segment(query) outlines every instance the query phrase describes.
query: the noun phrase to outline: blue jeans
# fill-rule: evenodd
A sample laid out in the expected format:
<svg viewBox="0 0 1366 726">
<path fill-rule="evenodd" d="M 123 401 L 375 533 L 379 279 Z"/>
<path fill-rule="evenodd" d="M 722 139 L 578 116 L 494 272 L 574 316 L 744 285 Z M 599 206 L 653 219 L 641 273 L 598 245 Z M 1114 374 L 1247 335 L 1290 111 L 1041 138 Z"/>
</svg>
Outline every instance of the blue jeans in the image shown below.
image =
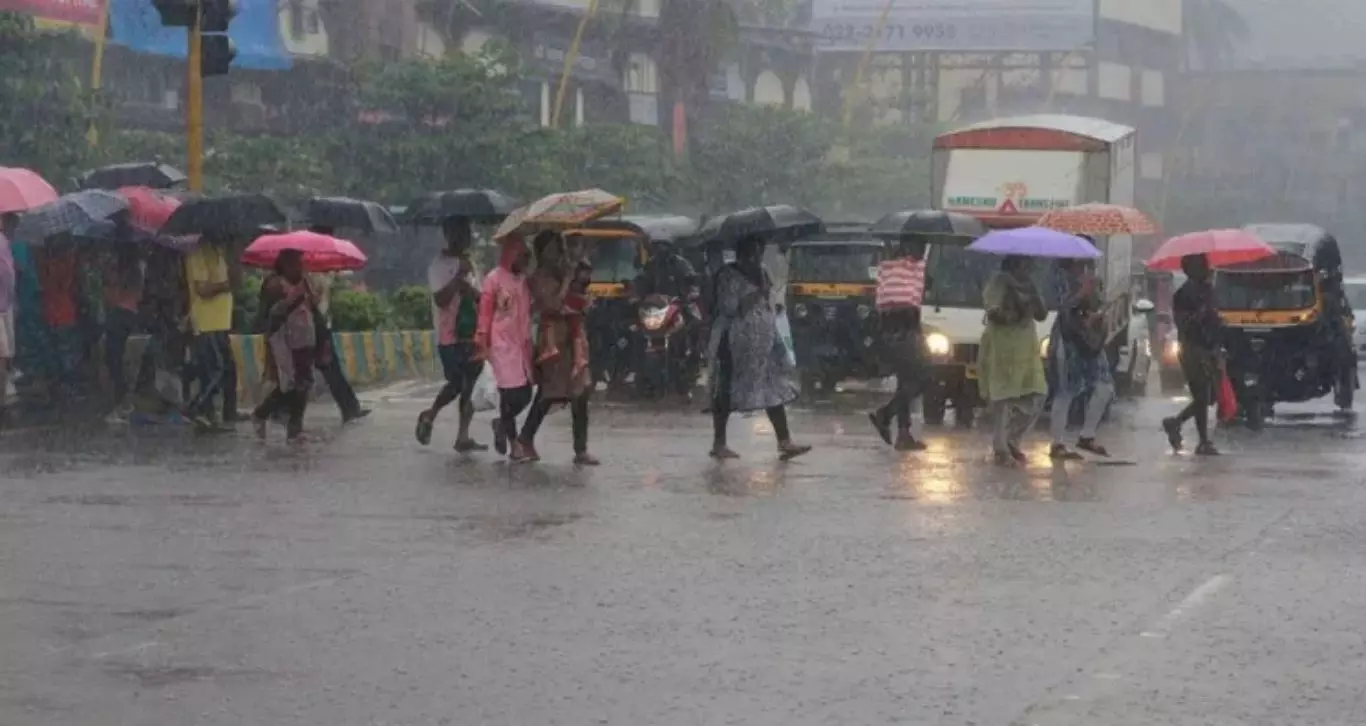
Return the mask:
<svg viewBox="0 0 1366 726">
<path fill-rule="evenodd" d="M 214 397 L 221 394 L 223 399 L 223 420 L 228 423 L 237 419 L 237 374 L 228 331 L 200 333 L 195 337 L 191 354 L 199 383 L 199 390 L 187 408 L 191 413 L 208 417 L 212 416 Z"/>
</svg>

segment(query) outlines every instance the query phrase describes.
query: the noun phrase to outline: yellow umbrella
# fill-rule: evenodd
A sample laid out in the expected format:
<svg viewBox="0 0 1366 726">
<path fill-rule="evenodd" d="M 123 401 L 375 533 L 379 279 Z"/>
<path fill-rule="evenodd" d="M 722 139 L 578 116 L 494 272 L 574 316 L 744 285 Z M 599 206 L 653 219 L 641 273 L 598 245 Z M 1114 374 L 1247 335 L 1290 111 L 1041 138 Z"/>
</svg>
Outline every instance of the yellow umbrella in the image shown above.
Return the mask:
<svg viewBox="0 0 1366 726">
<path fill-rule="evenodd" d="M 600 189 L 587 189 L 578 191 L 553 194 L 513 211 L 497 229 L 493 237 L 499 240 L 517 231 L 533 231 L 541 229 L 562 229 L 581 225 L 608 215 L 620 212 L 626 200 Z"/>
</svg>

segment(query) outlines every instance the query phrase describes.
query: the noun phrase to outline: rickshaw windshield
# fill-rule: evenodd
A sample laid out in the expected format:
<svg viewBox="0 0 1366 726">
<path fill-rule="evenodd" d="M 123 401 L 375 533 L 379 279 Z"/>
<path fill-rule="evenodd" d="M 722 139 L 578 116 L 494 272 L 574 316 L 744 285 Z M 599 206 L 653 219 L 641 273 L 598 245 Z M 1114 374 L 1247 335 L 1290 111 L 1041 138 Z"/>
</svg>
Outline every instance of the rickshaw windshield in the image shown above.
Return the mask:
<svg viewBox="0 0 1366 726">
<path fill-rule="evenodd" d="M 625 282 L 634 279 L 638 272 L 637 261 L 638 239 L 628 238 L 610 238 L 590 239 L 586 244 L 587 254 L 593 266 L 591 278 L 592 282 L 603 283 Z"/>
<path fill-rule="evenodd" d="M 1302 310 L 1315 306 L 1317 293 L 1312 269 L 1271 272 L 1233 272 L 1221 271 L 1216 274 L 1214 284 L 1217 306 L 1224 310 Z"/>
<path fill-rule="evenodd" d="M 983 305 L 983 291 L 991 277 L 1001 269 L 1002 257 L 969 251 L 962 241 L 932 244 L 926 269 L 928 278 L 924 301 L 926 305 L 956 308 L 980 309 Z M 1035 262 L 1033 278 L 1049 309 L 1055 309 L 1057 300 L 1052 279 L 1054 265 L 1048 259 Z"/>
<path fill-rule="evenodd" d="M 871 245 L 802 245 L 793 247 L 789 253 L 788 279 L 792 282 L 833 283 L 868 283 L 876 281 L 876 268 L 880 258 L 880 247 Z"/>
</svg>

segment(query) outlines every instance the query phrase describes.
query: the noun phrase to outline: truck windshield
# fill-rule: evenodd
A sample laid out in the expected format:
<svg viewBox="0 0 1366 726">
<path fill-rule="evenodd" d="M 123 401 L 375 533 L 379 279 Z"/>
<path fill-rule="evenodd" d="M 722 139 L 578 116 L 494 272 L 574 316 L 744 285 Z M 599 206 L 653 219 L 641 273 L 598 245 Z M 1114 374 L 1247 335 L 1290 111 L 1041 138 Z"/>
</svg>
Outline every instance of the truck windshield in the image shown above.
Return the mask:
<svg viewBox="0 0 1366 726">
<path fill-rule="evenodd" d="M 880 248 L 872 245 L 804 245 L 790 249 L 788 279 L 793 282 L 838 283 L 869 283 L 875 281 Z"/>
<path fill-rule="evenodd" d="M 637 240 L 632 238 L 604 238 L 588 240 L 586 247 L 588 256 L 593 266 L 591 277 L 591 281 L 607 283 L 629 281 L 637 276 Z"/>
<path fill-rule="evenodd" d="M 983 307 L 982 294 L 988 281 L 1001 267 L 1001 257 L 968 251 L 963 244 L 937 244 L 932 246 L 927 266 L 927 275 L 929 279 L 925 296 L 925 304 L 942 307 L 978 309 Z M 1049 309 L 1056 308 L 1056 298 L 1051 280 L 1052 265 L 1047 261 L 1039 261 L 1035 265 L 1034 279 Z"/>
<path fill-rule="evenodd" d="M 1300 310 L 1312 307 L 1315 303 L 1316 294 L 1312 269 L 1298 271 L 1244 273 L 1234 272 L 1219 272 L 1215 277 L 1215 287 L 1216 303 L 1221 310 Z"/>
</svg>

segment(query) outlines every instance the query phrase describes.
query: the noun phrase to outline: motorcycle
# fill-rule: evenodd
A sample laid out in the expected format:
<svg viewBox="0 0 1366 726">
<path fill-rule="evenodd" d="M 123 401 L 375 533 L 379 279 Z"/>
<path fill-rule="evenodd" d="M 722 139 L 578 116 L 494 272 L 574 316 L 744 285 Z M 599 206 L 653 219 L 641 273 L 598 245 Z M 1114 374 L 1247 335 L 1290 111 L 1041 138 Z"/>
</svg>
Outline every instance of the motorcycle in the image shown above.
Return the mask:
<svg viewBox="0 0 1366 726">
<path fill-rule="evenodd" d="M 640 336 L 639 360 L 635 373 L 636 389 L 642 397 L 658 397 L 671 392 L 686 396 L 690 395 L 699 375 L 700 349 L 696 342 L 694 333 L 698 328 L 701 317 L 697 292 L 694 288 L 685 298 L 660 295 L 649 295 L 640 300 L 637 309 L 637 321 L 632 330 Z"/>
</svg>

